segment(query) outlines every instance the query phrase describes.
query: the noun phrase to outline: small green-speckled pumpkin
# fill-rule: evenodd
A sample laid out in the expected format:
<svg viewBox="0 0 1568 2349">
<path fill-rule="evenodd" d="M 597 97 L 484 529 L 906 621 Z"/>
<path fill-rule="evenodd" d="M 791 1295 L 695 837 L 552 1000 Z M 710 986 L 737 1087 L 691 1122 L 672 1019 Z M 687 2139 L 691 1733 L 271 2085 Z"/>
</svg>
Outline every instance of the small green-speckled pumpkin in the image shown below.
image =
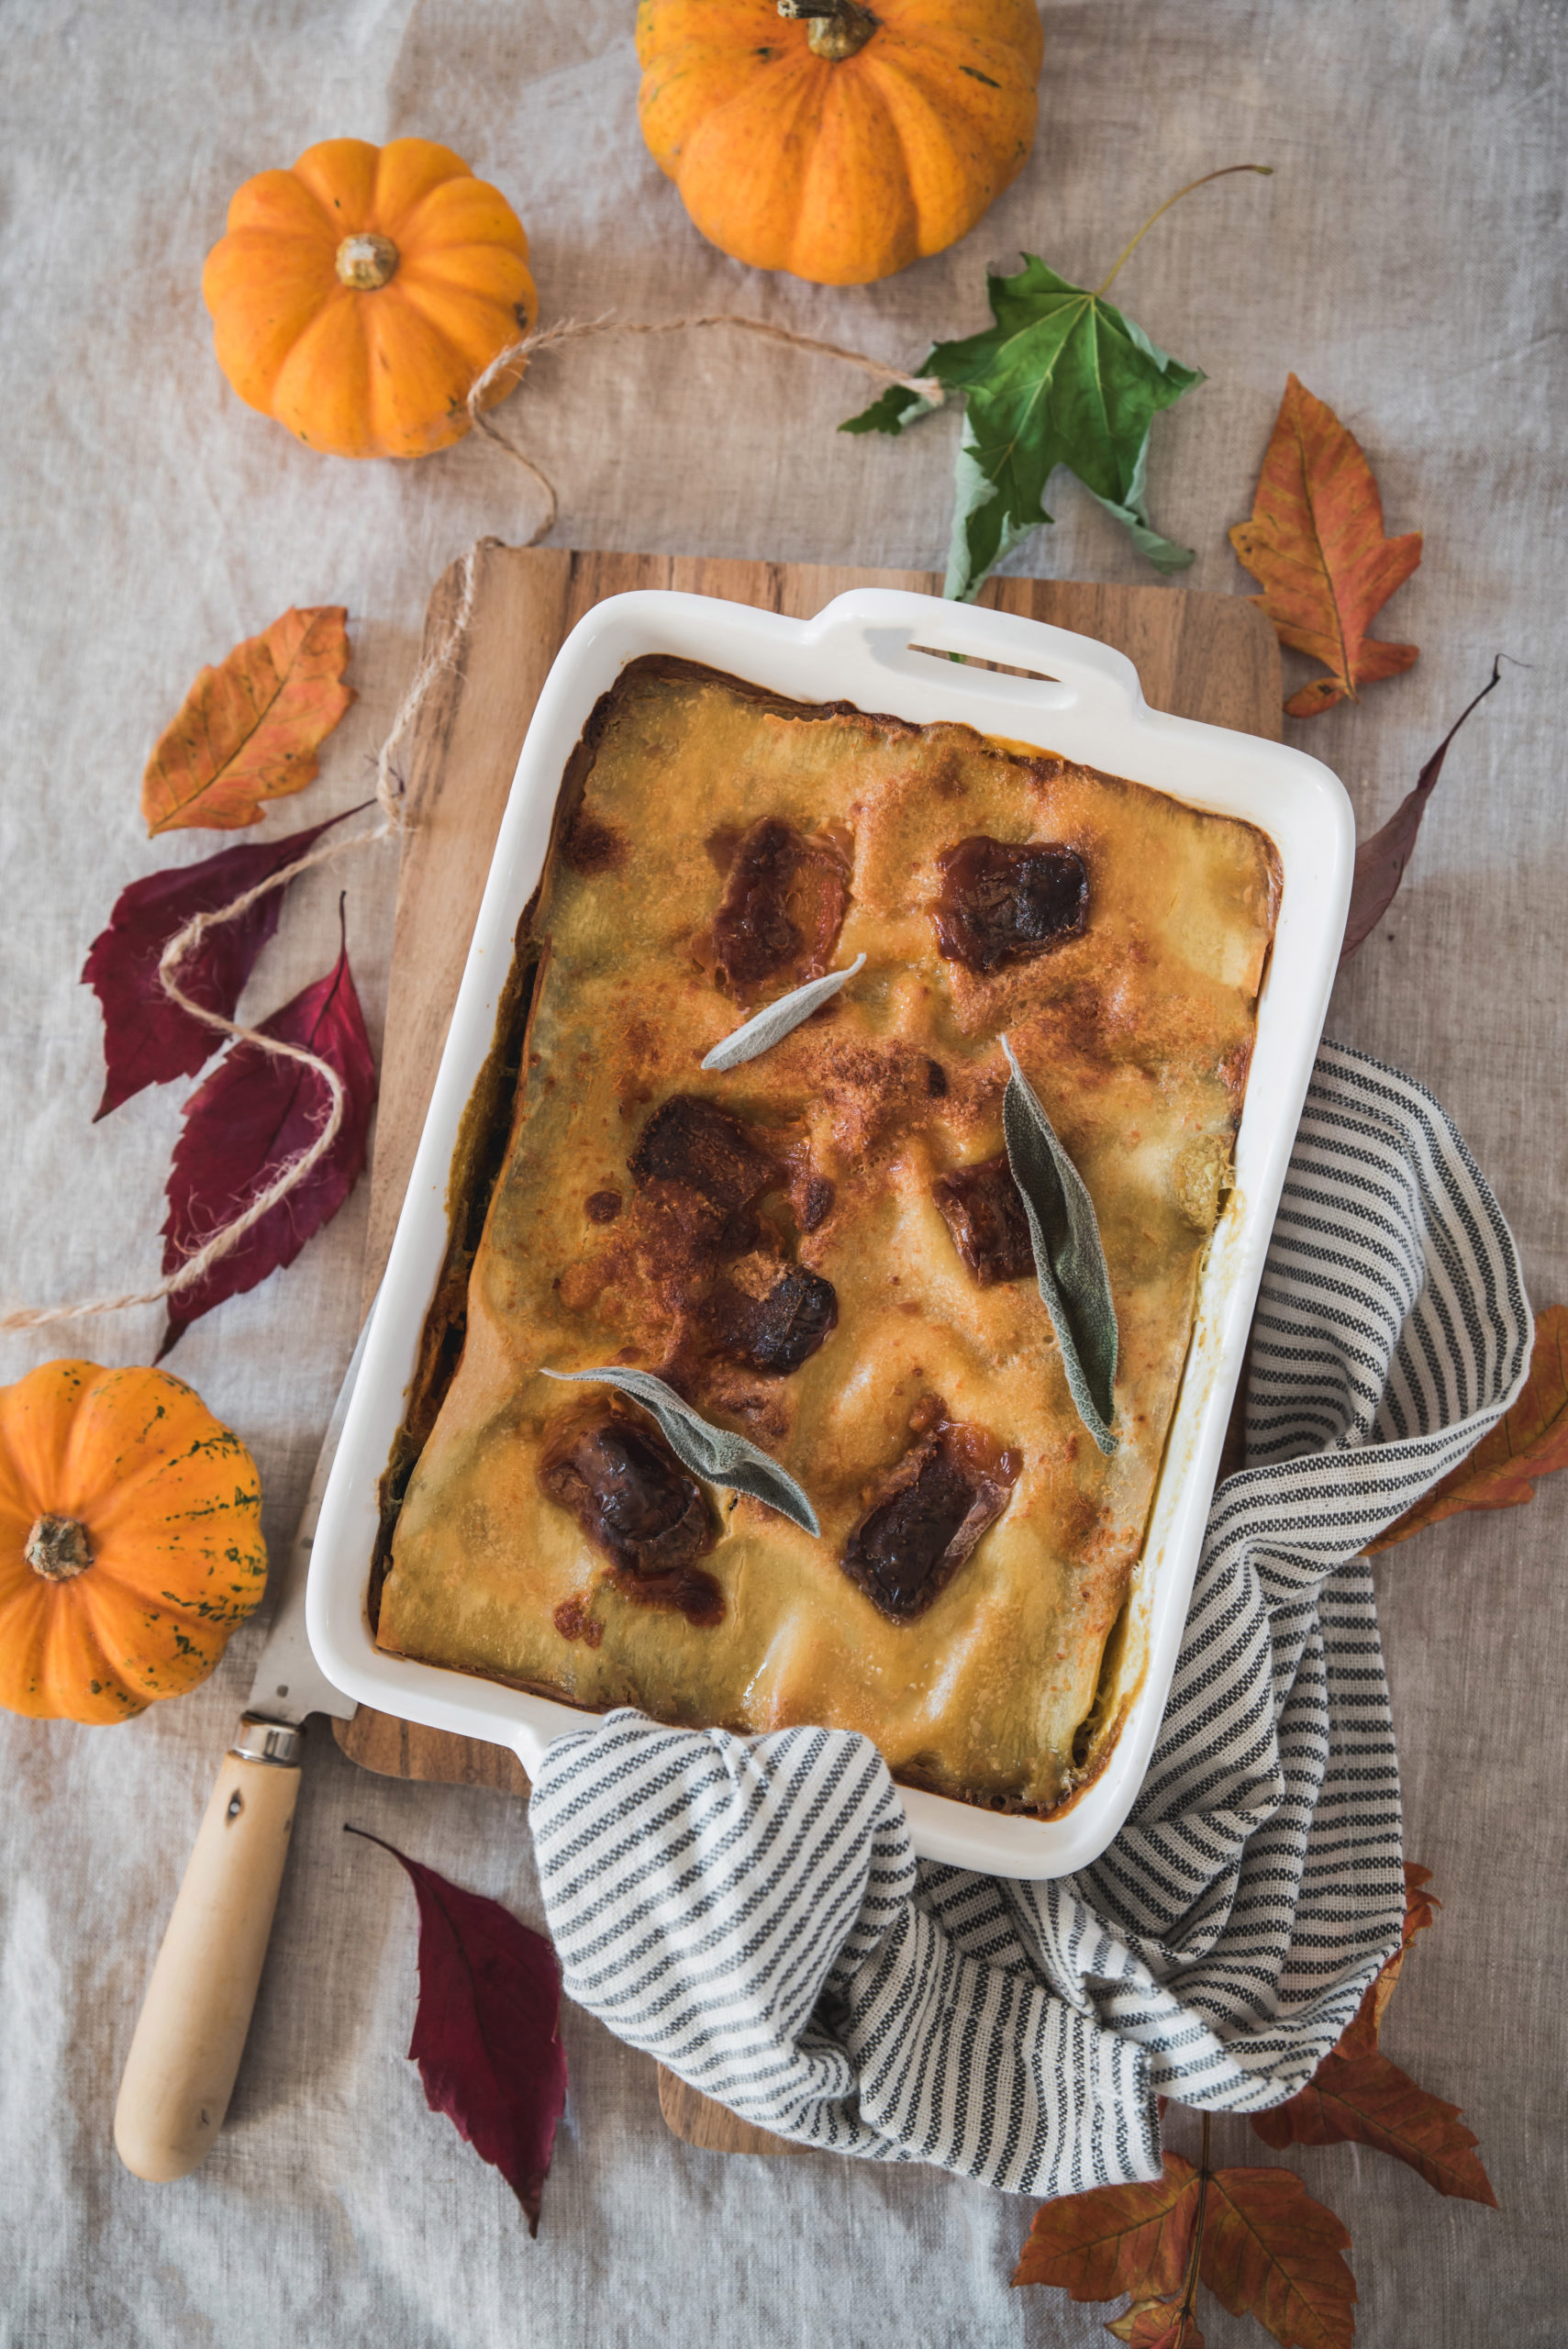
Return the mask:
<svg viewBox="0 0 1568 2349">
<path fill-rule="evenodd" d="M 62 1359 L 42 1366 L 0 1394 L 0 1705 L 23 1715 L 104 1723 L 129 1719 L 158 1699 L 183 1693 L 207 1676 L 235 1627 L 250 1616 L 263 1593 L 266 1567 L 258 1475 L 249 1452 L 183 1382 L 155 1368 L 106 1370 L 87 1362 Z"/>
</svg>

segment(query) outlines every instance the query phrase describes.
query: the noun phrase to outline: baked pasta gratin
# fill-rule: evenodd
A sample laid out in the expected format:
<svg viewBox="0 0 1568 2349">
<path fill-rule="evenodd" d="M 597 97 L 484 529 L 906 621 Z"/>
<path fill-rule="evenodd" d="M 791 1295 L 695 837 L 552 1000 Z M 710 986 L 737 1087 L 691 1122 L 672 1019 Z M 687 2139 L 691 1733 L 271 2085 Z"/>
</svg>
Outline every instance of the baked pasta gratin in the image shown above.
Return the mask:
<svg viewBox="0 0 1568 2349">
<path fill-rule="evenodd" d="M 1129 1595 L 1189 1343 L 1199 1269 L 1227 1190 L 1279 893 L 1279 859 L 1257 828 L 954 723 L 920 727 L 843 705 L 803 706 L 674 659 L 640 659 L 601 700 L 567 770 L 539 894 L 525 917 L 496 1043 L 459 1141 L 451 1245 L 384 1497 L 373 1607 L 381 1648 L 601 1710 L 625 1702 L 663 1721 L 755 1731 L 807 1721 L 863 1731 L 905 1783 L 1009 1811 L 1056 1812 L 1104 1765 L 1131 1697 L 1117 1674 Z M 1003 1147 L 1004 1033 L 1095 1201 L 1118 1323 L 1114 1450 L 1104 1456 L 1074 1412 Z M 617 1364 L 656 1373 L 703 1417 L 762 1446 L 810 1495 L 821 1534 L 687 1473 L 647 1414 L 607 1386 L 560 1385 L 541 1374 Z M 704 1056 L 751 1012 L 863 952 L 860 974 L 779 1044 L 727 1074 L 702 1071 Z"/>
</svg>

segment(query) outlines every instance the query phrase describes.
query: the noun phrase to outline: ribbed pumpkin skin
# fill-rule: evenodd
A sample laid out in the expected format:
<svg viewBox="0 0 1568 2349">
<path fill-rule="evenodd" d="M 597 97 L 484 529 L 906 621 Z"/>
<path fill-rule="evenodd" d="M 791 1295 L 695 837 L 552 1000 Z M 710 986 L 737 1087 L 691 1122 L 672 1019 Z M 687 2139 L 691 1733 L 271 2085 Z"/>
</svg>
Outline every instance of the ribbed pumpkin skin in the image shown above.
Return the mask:
<svg viewBox="0 0 1568 2349">
<path fill-rule="evenodd" d="M 873 282 L 946 248 L 968 231 L 1021 168 L 1033 141 L 1043 37 L 1034 0 L 871 0 L 879 28 L 857 53 L 834 63 L 811 53 L 806 23 L 780 18 L 773 0 L 639 0 L 640 123 L 651 153 L 677 187 L 695 227 L 722 250 L 751 265 L 833 285 Z"/>
<path fill-rule="evenodd" d="M 264 172 L 239 188 L 229 206 L 227 233 L 208 256 L 202 277 L 219 365 L 239 395 L 314 448 L 342 457 L 415 457 L 446 447 L 470 429 L 465 401 L 474 379 L 499 351 L 531 328 L 538 312 L 526 233 L 506 199 L 445 146 L 410 137 L 379 148 L 357 139 L 333 139 L 310 148 L 291 169 Z M 343 239 L 365 233 L 385 237 L 398 249 L 395 274 L 374 291 L 341 284 L 335 262 Z M 498 378 L 484 405 L 506 396 L 521 369 Z"/>
<path fill-rule="evenodd" d="M 0 1393 L 0 1704 L 18 1714 L 98 1723 L 123 1720 L 201 1682 L 216 1664 L 234 1628 L 251 1615 L 263 1592 L 266 1570 L 258 1475 L 247 1449 L 181 1381 L 155 1369 L 106 1370 L 89 1363 L 65 1359 L 44 1365 Z M 28 1563 L 26 1546 L 36 1520 L 46 1515 L 80 1520 L 86 1529 L 94 1562 L 68 1581 L 47 1581 Z"/>
</svg>

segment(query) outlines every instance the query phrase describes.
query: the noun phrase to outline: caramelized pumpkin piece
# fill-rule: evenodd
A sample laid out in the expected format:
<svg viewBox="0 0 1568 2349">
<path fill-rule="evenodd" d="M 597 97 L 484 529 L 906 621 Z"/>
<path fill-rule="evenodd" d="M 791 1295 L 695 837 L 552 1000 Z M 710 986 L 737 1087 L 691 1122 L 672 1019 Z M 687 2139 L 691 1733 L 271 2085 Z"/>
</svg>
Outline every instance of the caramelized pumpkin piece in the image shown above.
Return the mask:
<svg viewBox="0 0 1568 2349">
<path fill-rule="evenodd" d="M 714 1537 L 704 1491 L 655 1431 L 639 1428 L 617 1416 L 584 1426 L 578 1424 L 541 1458 L 539 1480 L 549 1497 L 570 1511 L 587 1538 L 617 1567 L 640 1575 L 691 1564 L 713 1546 Z"/>
<path fill-rule="evenodd" d="M 827 971 L 848 899 L 849 862 L 840 842 L 826 835 L 806 836 L 782 817 L 773 816 L 756 821 L 735 844 L 722 902 L 707 930 L 695 942 L 697 957 L 730 992 L 743 998 L 779 980 L 796 985 Z"/>
<path fill-rule="evenodd" d="M 628 1167 L 639 1189 L 656 1182 L 673 1182 L 696 1193 L 725 1216 L 749 1205 L 779 1178 L 773 1157 L 756 1144 L 742 1123 L 711 1101 L 695 1096 L 675 1095 L 656 1110 L 646 1125 Z"/>
<path fill-rule="evenodd" d="M 961 1257 L 980 1287 L 1032 1275 L 1036 1266 L 1024 1208 L 1005 1152 L 996 1157 L 940 1175 L 931 1185 L 931 1195 L 947 1225 Z"/>
<path fill-rule="evenodd" d="M 1087 926 L 1089 892 L 1087 870 L 1075 850 L 1055 843 L 1008 844 L 985 836 L 973 836 L 941 852 L 937 860 L 941 890 L 930 909 L 940 954 L 983 974 L 1037 955 L 1064 939 L 1083 934 Z"/>
<path fill-rule="evenodd" d="M 723 1616 L 723 1595 L 715 1578 L 697 1568 L 695 1562 L 712 1549 L 716 1539 L 704 1487 L 681 1464 L 655 1429 L 638 1426 L 619 1415 L 606 1415 L 585 1424 L 576 1418 L 545 1451 L 539 1466 L 539 1486 L 549 1498 L 570 1512 L 587 1540 L 629 1579 L 621 1586 L 643 1603 L 675 1608 L 695 1624 L 712 1624 Z"/>
<path fill-rule="evenodd" d="M 846 1543 L 841 1561 L 845 1573 L 887 1618 L 910 1620 L 933 1602 L 1006 1505 L 1022 1464 L 1019 1453 L 1005 1450 L 989 1431 L 974 1424 L 949 1421 L 938 1398 L 929 1397 L 910 1423 L 920 1439 L 895 1469 Z"/>
<path fill-rule="evenodd" d="M 791 1374 L 814 1354 L 838 1322 L 838 1294 L 827 1279 L 801 1265 L 786 1267 L 762 1297 L 750 1296 L 733 1280 L 721 1283 L 709 1305 L 708 1319 L 718 1352 L 762 1373 Z"/>
</svg>

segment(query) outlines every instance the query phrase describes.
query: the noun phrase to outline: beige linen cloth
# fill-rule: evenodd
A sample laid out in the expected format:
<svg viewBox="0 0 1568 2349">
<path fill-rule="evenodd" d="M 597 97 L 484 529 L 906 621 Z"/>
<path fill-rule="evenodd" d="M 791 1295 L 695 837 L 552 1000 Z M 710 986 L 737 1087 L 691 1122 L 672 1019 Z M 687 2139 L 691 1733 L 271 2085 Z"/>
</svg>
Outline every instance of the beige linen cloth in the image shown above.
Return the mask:
<svg viewBox="0 0 1568 2349">
<path fill-rule="evenodd" d="M 906 363 L 984 322 L 983 264 L 1028 250 L 1095 284 L 1143 217 L 1185 178 L 1233 160 L 1277 167 L 1198 193 L 1141 245 L 1117 294 L 1154 340 L 1210 378 L 1155 427 L 1150 495 L 1157 527 L 1199 551 L 1187 585 L 1243 592 L 1224 529 L 1243 514 L 1289 368 L 1362 437 L 1396 529 L 1425 529 L 1426 559 L 1384 624 L 1423 648 L 1415 672 L 1292 735 L 1343 774 L 1365 824 L 1383 820 L 1500 649 L 1520 660 L 1452 752 L 1406 890 L 1339 990 L 1331 1032 L 1411 1072 L 1444 1101 L 1499 1195 L 1538 1302 L 1568 1297 L 1561 642 L 1568 564 L 1561 408 L 1565 24 L 1558 0 L 1050 0 L 1040 141 L 1023 177 L 962 247 L 878 288 L 834 293 L 749 274 L 703 245 L 639 143 L 629 0 L 9 0 L 0 11 L 0 377 L 7 419 L 0 502 L 5 1291 L 11 1301 L 75 1297 L 150 1273 L 182 1086 L 143 1095 L 96 1129 L 100 1020 L 76 973 L 125 881 L 217 842 L 147 842 L 135 815 L 140 765 L 196 668 L 292 604 L 347 603 L 360 702 L 328 746 L 321 782 L 261 837 L 354 803 L 413 660 L 430 581 L 479 534 L 524 539 L 538 517 L 522 474 L 478 441 L 414 466 L 326 462 L 239 405 L 212 363 L 199 269 L 238 183 L 328 135 L 439 137 L 510 194 L 530 229 L 546 317 L 737 307 Z M 116 1731 L 0 1722 L 0 2343 L 272 2349 L 305 2339 L 398 2349 L 582 2349 L 703 2339 L 727 2349 L 917 2349 L 1103 2341 L 1102 2310 L 1008 2288 L 1025 2208 L 951 2176 L 808 2156 L 767 2163 L 695 2153 L 663 2130 L 650 2063 L 569 2012 L 572 2096 L 535 2244 L 504 2185 L 428 2111 L 405 2057 L 414 1985 L 414 1906 L 394 1865 L 339 1831 L 350 1818 L 539 1920 L 517 1814 L 486 1795 L 371 1779 L 317 1737 L 272 1958 L 228 2130 L 196 2177 L 161 2189 L 130 2179 L 110 2148 L 112 2100 L 149 1965 L 257 1649 L 248 1631 L 205 1690 Z M 1340 2147 L 1294 2157 L 1353 2231 L 1362 2340 L 1380 2349 L 1541 2349 L 1562 2339 L 1568 1665 L 1567 1479 L 1526 1511 L 1453 1522 L 1375 1566 L 1406 1792 L 1407 1842 L 1448 1905 L 1407 1971 L 1385 2034 L 1395 2059 L 1468 2110 L 1503 2209 L 1441 2201 L 1401 2166 Z M 935 417 L 895 443 L 837 437 L 865 389 L 848 370 L 722 334 L 588 346 L 544 362 L 504 415 L 560 486 L 559 544 L 940 567 L 957 418 Z M 287 1538 L 353 1337 L 363 1195 L 290 1271 L 195 1328 L 171 1359 L 260 1458 L 274 1543 Z M 1095 579 L 1153 577 L 1086 493 L 1059 478 L 1055 528 L 1019 549 L 1011 567 Z M 263 1016 L 331 961 L 337 875 L 299 886 L 246 1002 Z M 385 983 L 394 872 L 384 850 L 349 869 L 349 946 L 374 1027 Z M 113 1364 L 150 1359 L 160 1319 L 151 1311 L 0 1344 L 0 1377 L 68 1351 Z M 1210 2349 L 1262 2337 L 1207 2303 Z M 1269 2158 L 1242 2122 L 1220 2122 L 1225 2158 Z"/>
</svg>

